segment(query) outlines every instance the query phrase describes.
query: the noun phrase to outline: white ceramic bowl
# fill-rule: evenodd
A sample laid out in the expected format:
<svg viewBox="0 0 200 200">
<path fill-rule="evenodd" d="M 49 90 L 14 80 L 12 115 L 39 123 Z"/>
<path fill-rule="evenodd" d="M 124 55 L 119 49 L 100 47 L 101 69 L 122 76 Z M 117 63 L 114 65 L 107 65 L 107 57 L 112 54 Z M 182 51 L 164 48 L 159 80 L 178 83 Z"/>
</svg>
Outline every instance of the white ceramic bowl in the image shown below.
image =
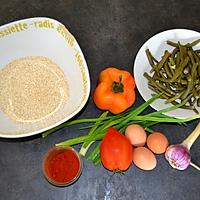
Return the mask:
<svg viewBox="0 0 200 200">
<path fill-rule="evenodd" d="M 56 115 L 56 118 L 48 119 L 33 123 L 18 123 L 11 120 L 2 112 L 0 112 L 0 137 L 9 138 L 16 138 L 34 135 L 45 131 L 55 127 L 68 120 L 78 113 L 85 105 L 88 99 L 90 91 L 90 79 L 87 64 L 80 48 L 76 40 L 70 32 L 66 29 L 64 25 L 57 21 L 49 18 L 38 17 L 34 18 L 24 19 L 7 24 L 0 27 L 0 45 L 1 49 L 0 54 L 0 69 L 2 68 L 11 61 L 18 58 L 28 56 L 44 56 L 49 58 L 57 64 L 63 71 L 68 82 L 69 90 L 69 98 L 62 111 Z"/>
<path fill-rule="evenodd" d="M 136 56 L 134 64 L 134 75 L 138 91 L 139 91 L 141 95 L 144 99 L 146 101 L 151 98 L 151 96 L 154 92 L 148 88 L 148 83 L 147 79 L 143 76 L 144 72 L 146 72 L 150 74 L 151 67 L 149 63 L 146 55 L 145 50 L 149 48 L 153 56 L 159 60 L 164 53 L 164 50 L 168 49 L 170 51 L 174 48 L 165 43 L 167 42 L 165 41 L 170 40 L 176 42 L 180 41 L 181 43 L 186 44 L 186 43 L 194 41 L 196 39 L 200 38 L 200 33 L 192 30 L 182 29 L 171 29 L 173 30 L 168 30 L 157 34 L 152 37 L 145 42 L 139 50 Z M 172 116 L 179 118 L 184 118 L 188 117 L 193 116 L 195 115 L 194 111 L 183 109 L 176 109 L 176 110 L 166 113 L 167 115 Z M 157 110 L 160 110 L 168 107 L 172 105 L 170 104 L 164 104 L 165 100 L 160 99 L 155 101 L 155 102 L 151 104 L 151 107 Z M 195 49 L 199 49 L 200 45 L 198 45 L 193 48 Z M 200 113 L 200 109 L 198 106 L 198 110 Z"/>
</svg>

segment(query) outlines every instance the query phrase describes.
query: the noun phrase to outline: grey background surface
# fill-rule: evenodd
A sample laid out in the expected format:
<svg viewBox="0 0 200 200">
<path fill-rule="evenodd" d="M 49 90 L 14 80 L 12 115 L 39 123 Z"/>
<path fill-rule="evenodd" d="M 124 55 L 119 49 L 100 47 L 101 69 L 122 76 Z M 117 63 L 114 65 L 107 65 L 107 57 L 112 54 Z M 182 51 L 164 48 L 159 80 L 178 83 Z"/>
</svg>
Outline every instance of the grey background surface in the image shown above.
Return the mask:
<svg viewBox="0 0 200 200">
<path fill-rule="evenodd" d="M 91 95 L 94 90 L 97 81 L 98 73 L 107 66 L 118 66 L 132 72 L 133 70 L 133 62 L 137 52 L 142 44 L 149 38 L 158 32 L 174 28 L 185 28 L 200 31 L 200 14 L 199 10 L 200 4 L 198 0 L 167 0 L 169 1 L 142 0 L 138 1 L 134 0 L 63 0 L 52 1 L 46 0 L 32 0 L 28 1 L 22 0 L 0 0 L 0 25 L 19 19 L 37 16 L 45 16 L 54 18 L 62 22 L 77 39 L 82 49 L 87 61 L 90 73 L 91 83 Z M 162 156 L 157 156 L 158 164 L 156 169 L 149 172 L 145 172 L 133 166 L 123 175 L 117 174 L 113 175 L 101 166 L 95 167 L 89 162 L 83 159 L 84 167 L 82 175 L 76 183 L 68 187 L 58 188 L 51 185 L 44 179 L 41 168 L 42 159 L 46 151 L 56 143 L 85 133 L 79 130 L 77 125 L 61 130 L 44 139 L 39 135 L 27 138 L 15 140 L 0 139 L 0 200 L 7 200 L 110 200 L 200 200 L 200 175 L 198 171 L 190 167 L 185 171 L 178 171 L 171 169 Z M 168 124 L 161 124 L 155 127 L 156 130 L 162 131 L 168 136 L 170 143 L 180 143 L 194 128 L 198 122 L 198 120 L 188 123 L 188 126 L 183 126 Z M 95 106 L 90 95 L 90 97 L 87 104 L 79 114 L 74 118 L 92 117 L 97 116 L 100 112 Z M 193 146 L 191 150 L 193 161 L 200 165 L 200 139 L 198 139 Z M 137 91 L 137 101 L 135 105 L 138 105 L 144 102 Z M 149 107 L 148 112 L 153 111 Z M 74 146 L 78 150 L 80 146 Z"/>
</svg>

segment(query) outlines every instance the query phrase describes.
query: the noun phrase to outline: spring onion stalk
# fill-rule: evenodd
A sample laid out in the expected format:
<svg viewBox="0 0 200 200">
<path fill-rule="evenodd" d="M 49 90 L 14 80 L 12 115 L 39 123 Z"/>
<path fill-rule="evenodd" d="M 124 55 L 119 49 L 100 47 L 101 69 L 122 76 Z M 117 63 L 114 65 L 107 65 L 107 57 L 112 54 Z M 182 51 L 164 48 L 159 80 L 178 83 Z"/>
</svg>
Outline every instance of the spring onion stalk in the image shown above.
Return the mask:
<svg viewBox="0 0 200 200">
<path fill-rule="evenodd" d="M 173 123 L 184 124 L 189 121 L 200 118 L 200 114 L 195 116 L 183 119 L 177 119 L 177 118 L 165 115 L 165 113 L 176 109 L 180 107 L 184 102 L 180 104 L 171 106 L 171 107 L 157 111 L 149 113 L 149 114 L 142 115 L 143 111 L 152 103 L 157 99 L 158 99 L 160 95 L 155 95 L 146 102 L 135 108 L 133 107 L 122 113 L 117 115 L 109 115 L 105 112 L 97 118 L 79 119 L 67 122 L 60 127 L 66 127 L 72 125 L 83 123 L 94 123 L 86 127 L 90 128 L 89 132 L 85 135 L 75 138 L 70 139 L 66 141 L 56 144 L 56 146 L 70 146 L 78 144 L 83 144 L 80 150 L 80 154 L 84 155 L 89 160 L 93 161 L 95 165 L 100 162 L 99 149 L 99 143 L 95 146 L 94 142 L 102 140 L 105 135 L 107 128 L 112 126 L 118 130 L 123 133 L 125 129 L 129 124 L 136 123 L 142 125 L 146 130 L 151 132 L 151 126 L 152 126 L 161 122 L 164 123 Z M 88 155 L 87 153 L 93 143 L 95 147 Z M 51 131 L 46 132 L 44 137 L 53 132 Z M 60 128 L 56 128 L 57 131 Z"/>
<path fill-rule="evenodd" d="M 198 124 L 192 133 L 180 144 L 170 145 L 167 149 L 165 153 L 165 157 L 166 159 L 172 167 L 179 170 L 183 170 L 187 169 L 189 165 L 193 166 L 194 167 L 198 170 L 200 171 L 200 169 L 198 166 L 191 162 L 191 158 L 190 149 L 191 148 L 193 144 L 199 136 L 200 134 L 200 123 L 198 123 Z"/>
<path fill-rule="evenodd" d="M 200 167 L 195 164 L 192 162 L 190 162 L 190 165 L 199 171 L 200 171 Z"/>
<path fill-rule="evenodd" d="M 114 125 L 114 124 L 117 125 L 116 123 L 120 124 L 120 122 L 123 122 L 126 118 L 126 120 L 130 118 L 130 115 L 137 115 L 144 111 L 149 105 L 157 99 L 161 95 L 154 95 L 154 96 L 144 103 L 136 108 L 132 108 L 121 114 L 117 115 L 104 117 L 94 118 L 82 119 L 78 119 L 73 121 L 67 122 L 61 126 L 63 127 L 83 123 L 89 123 L 93 122 L 96 123 L 99 121 L 104 121 L 104 123 L 100 124 L 98 130 L 94 131 L 93 133 L 93 134 L 88 134 L 87 135 L 65 141 L 55 145 L 58 146 L 70 146 L 78 144 L 83 143 L 86 141 L 89 143 L 96 139 L 97 140 L 101 140 L 104 136 L 105 132 L 107 128 Z M 43 136 L 45 137 L 51 133 L 52 133 L 50 129 L 49 131 L 45 132 Z M 94 137 L 93 135 L 98 135 L 98 138 Z M 58 130 L 59 130 L 59 128 L 55 129 Z M 86 152 L 82 153 L 85 154 Z M 91 139 L 92 137 L 93 139 L 93 140 Z"/>
<path fill-rule="evenodd" d="M 103 120 L 107 120 L 111 119 L 112 120 L 121 118 L 127 116 L 132 113 L 135 113 L 135 115 L 139 114 L 144 110 L 160 96 L 162 94 L 155 94 L 157 95 L 153 95 L 149 100 L 138 107 L 136 108 L 133 107 L 129 109 L 125 112 L 117 115 L 112 116 L 108 116 L 103 119 Z M 56 132 L 56 131 L 69 126 L 78 124 L 83 123 L 94 123 L 98 121 L 102 121 L 102 118 L 98 117 L 100 118 L 90 118 L 78 119 L 71 121 L 69 121 L 58 126 L 43 133 L 42 136 L 44 138 L 48 136 L 50 134 Z"/>
<path fill-rule="evenodd" d="M 88 143 L 89 142 L 84 142 L 81 148 L 80 153 L 81 155 L 85 156 L 86 153 L 90 147 L 95 141 L 93 141 L 95 140 L 91 141 Z M 91 136 L 95 131 L 98 127 L 98 126 L 101 122 L 102 121 L 98 121 L 94 124 L 96 125 L 92 127 L 88 133 L 88 135 L 89 135 Z M 99 118 L 103 120 L 108 114 L 108 111 L 107 111 L 103 113 L 102 113 Z"/>
</svg>

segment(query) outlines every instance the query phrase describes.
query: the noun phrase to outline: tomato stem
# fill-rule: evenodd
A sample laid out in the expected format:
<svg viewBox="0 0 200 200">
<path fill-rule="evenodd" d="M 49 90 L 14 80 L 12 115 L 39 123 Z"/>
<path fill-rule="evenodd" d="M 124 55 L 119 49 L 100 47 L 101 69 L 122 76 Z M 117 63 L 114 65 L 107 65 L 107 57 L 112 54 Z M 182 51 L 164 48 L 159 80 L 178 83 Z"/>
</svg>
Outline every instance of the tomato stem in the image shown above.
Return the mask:
<svg viewBox="0 0 200 200">
<path fill-rule="evenodd" d="M 125 175 L 125 172 L 118 169 L 117 169 L 113 170 L 114 175 L 116 173 L 123 175 Z"/>
</svg>

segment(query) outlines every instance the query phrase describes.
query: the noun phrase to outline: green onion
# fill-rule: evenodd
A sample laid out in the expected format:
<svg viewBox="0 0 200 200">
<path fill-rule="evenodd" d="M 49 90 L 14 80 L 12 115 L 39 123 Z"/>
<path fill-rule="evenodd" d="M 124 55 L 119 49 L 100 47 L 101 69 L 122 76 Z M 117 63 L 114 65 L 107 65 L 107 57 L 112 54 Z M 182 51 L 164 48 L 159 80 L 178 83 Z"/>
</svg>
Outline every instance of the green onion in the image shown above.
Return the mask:
<svg viewBox="0 0 200 200">
<path fill-rule="evenodd" d="M 89 148 L 94 142 L 95 141 L 86 142 L 88 141 L 84 142 L 81 148 L 80 153 L 81 155 L 85 156 L 86 153 Z M 92 135 L 98 127 L 100 125 L 101 121 L 98 121 L 94 124 L 96 125 L 92 127 L 88 133 L 88 135 Z M 106 112 L 102 113 L 99 118 L 103 120 L 106 116 L 107 116 L 108 112 L 107 110 Z"/>
<path fill-rule="evenodd" d="M 200 114 L 190 117 L 183 119 L 181 119 L 165 115 L 165 113 L 176 109 L 182 106 L 185 102 L 183 101 L 182 103 L 157 111 L 152 112 L 144 115 L 142 115 L 143 111 L 152 103 L 163 94 L 158 94 L 153 96 L 146 102 L 135 108 L 133 107 L 122 113 L 117 115 L 109 115 L 108 117 L 108 112 L 104 112 L 97 118 L 79 119 L 67 122 L 55 128 L 44 133 L 43 136 L 46 136 L 61 128 L 66 127 L 72 125 L 86 123 L 93 123 L 85 128 L 90 128 L 86 135 L 76 137 L 60 143 L 56 144 L 56 146 L 70 146 L 78 144 L 83 144 L 80 150 L 80 154 L 86 156 L 87 160 L 90 160 L 96 165 L 100 163 L 100 156 L 99 151 L 100 143 L 96 143 L 96 141 L 100 141 L 104 138 L 107 128 L 112 127 L 116 128 L 118 130 L 123 133 L 128 125 L 135 123 L 139 124 L 144 127 L 146 131 L 152 132 L 151 126 L 160 123 L 173 123 L 184 124 L 189 121 L 200 118 Z M 89 153 L 86 152 L 93 146 L 96 145 Z"/>
<path fill-rule="evenodd" d="M 117 115 L 109 115 L 108 117 L 108 112 L 104 112 L 97 118 L 79 119 L 67 122 L 55 128 L 44 133 L 43 136 L 46 136 L 61 128 L 66 127 L 72 125 L 84 123 L 94 123 L 84 128 L 90 128 L 87 134 L 79 137 L 70 139 L 66 141 L 56 144 L 56 146 L 70 146 L 78 144 L 82 144 L 80 151 L 80 155 L 86 156 L 87 160 L 91 160 L 95 166 L 100 163 L 100 158 L 99 151 L 100 143 L 96 144 L 96 145 L 88 155 L 87 153 L 90 148 L 92 144 L 103 139 L 105 135 L 107 129 L 112 126 L 118 130 L 123 133 L 128 125 L 135 123 L 139 124 L 144 127 L 146 131 L 152 132 L 152 129 L 150 127 L 158 123 L 173 123 L 184 124 L 184 123 L 195 119 L 200 118 L 200 115 L 197 115 L 183 119 L 180 119 L 173 117 L 165 115 L 164 113 L 174 110 L 182 106 L 185 102 L 183 101 L 182 103 L 157 111 L 149 113 L 145 115 L 142 115 L 143 111 L 152 103 L 163 94 L 158 94 L 153 96 L 146 102 L 136 108 L 133 107 L 122 113 Z"/>
</svg>

